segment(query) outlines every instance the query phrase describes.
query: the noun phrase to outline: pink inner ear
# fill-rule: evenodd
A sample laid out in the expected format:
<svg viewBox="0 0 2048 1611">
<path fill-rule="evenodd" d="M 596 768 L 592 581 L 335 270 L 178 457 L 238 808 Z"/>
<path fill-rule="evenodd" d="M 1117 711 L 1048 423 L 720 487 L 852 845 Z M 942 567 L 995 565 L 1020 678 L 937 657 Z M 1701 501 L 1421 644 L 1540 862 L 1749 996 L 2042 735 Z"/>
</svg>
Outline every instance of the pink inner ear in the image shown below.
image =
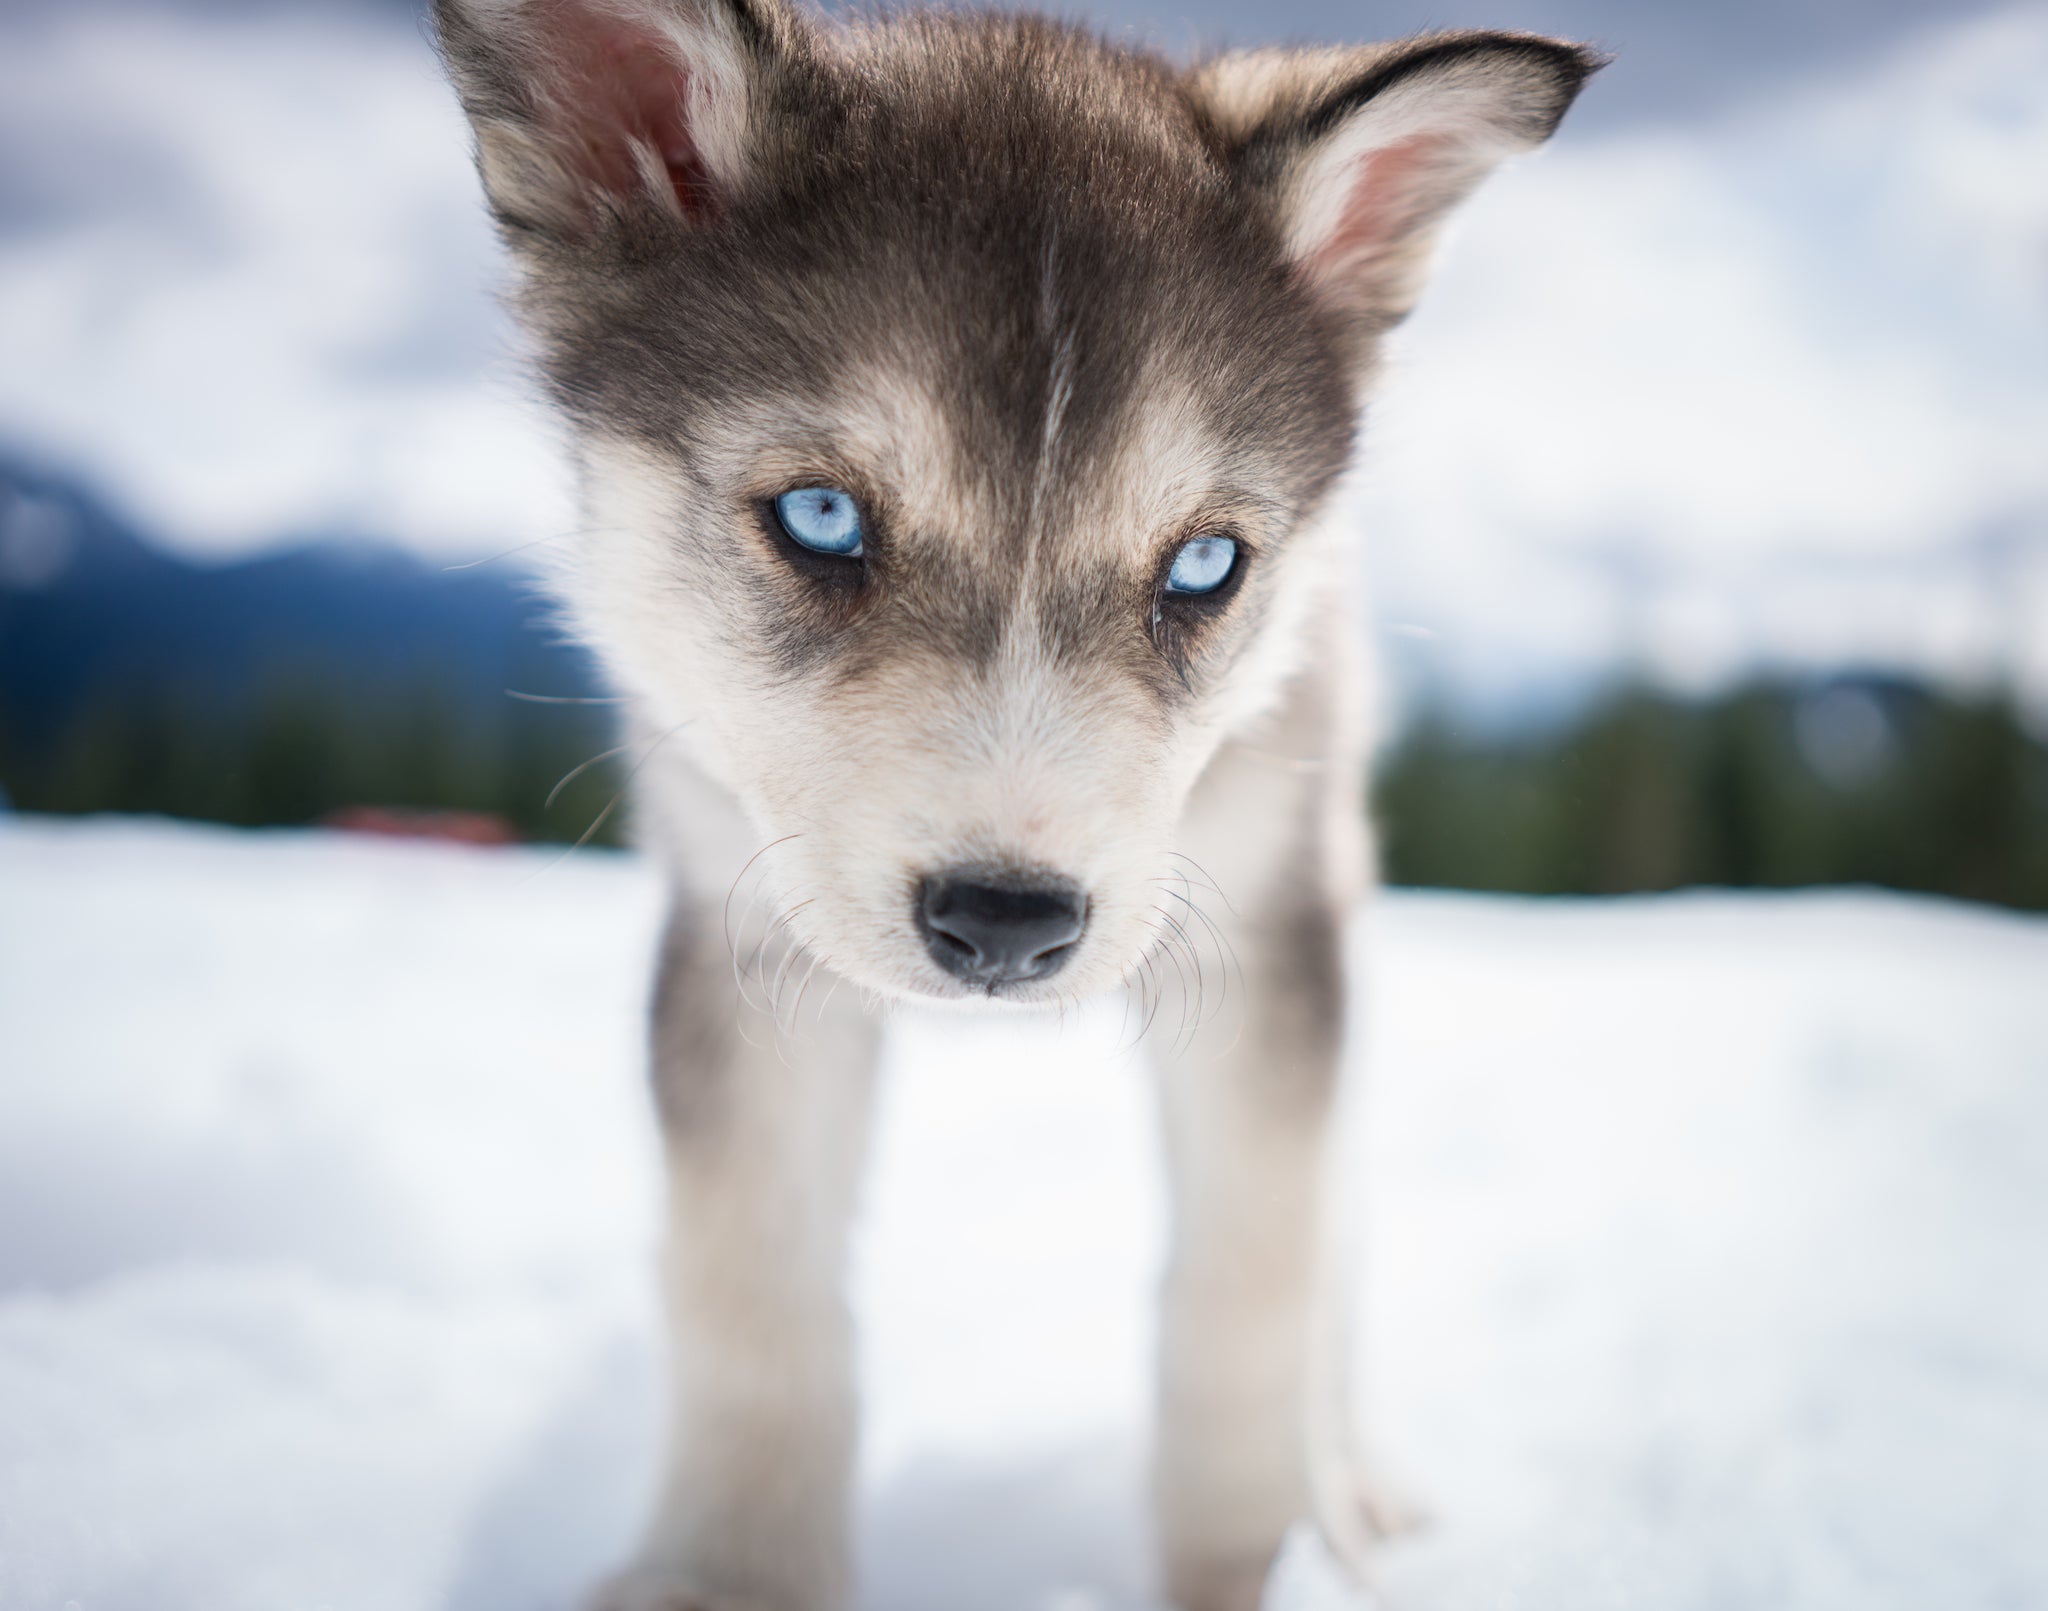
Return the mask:
<svg viewBox="0 0 2048 1611">
<path fill-rule="evenodd" d="M 603 194 L 624 199 L 642 188 L 646 179 L 635 159 L 635 144 L 653 151 L 663 166 L 683 217 L 694 220 L 710 215 L 716 203 L 711 177 L 692 132 L 688 114 L 689 72 L 668 38 L 587 6 L 574 3 L 555 10 L 555 24 L 546 41 L 555 88 L 548 119 L 565 164 L 575 176 Z"/>
<path fill-rule="evenodd" d="M 1372 262 L 1397 245 L 1426 217 L 1429 172 L 1445 141 L 1442 135 L 1421 134 L 1384 146 L 1361 159 L 1333 231 L 1309 255 L 1303 266 L 1316 281 L 1342 280 L 1368 269 Z"/>
</svg>

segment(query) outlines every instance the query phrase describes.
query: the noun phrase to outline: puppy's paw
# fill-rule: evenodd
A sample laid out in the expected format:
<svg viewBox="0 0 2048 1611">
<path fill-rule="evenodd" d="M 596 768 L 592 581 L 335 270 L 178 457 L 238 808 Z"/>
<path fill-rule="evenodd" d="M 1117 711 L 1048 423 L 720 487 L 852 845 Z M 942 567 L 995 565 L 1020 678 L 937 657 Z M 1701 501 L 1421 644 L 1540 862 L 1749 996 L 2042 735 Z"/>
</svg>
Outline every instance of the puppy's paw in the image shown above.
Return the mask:
<svg viewBox="0 0 2048 1611">
<path fill-rule="evenodd" d="M 584 1611 L 804 1611 L 786 1600 L 767 1597 L 720 1595 L 714 1598 L 697 1591 L 670 1572 L 649 1566 L 630 1567 L 598 1585 L 585 1601 Z"/>
<path fill-rule="evenodd" d="M 790 1551 L 780 1559 L 755 1556 L 748 1560 L 643 1556 L 591 1589 L 581 1611 L 843 1611 L 847 1596 L 842 1576 L 819 1571 L 817 1558 Z M 809 1565 L 808 1573 L 789 1569 Z"/>
<path fill-rule="evenodd" d="M 583 1611 L 813 1611 L 809 1598 L 792 1599 L 786 1595 L 724 1594 L 709 1596 L 678 1580 L 672 1573 L 649 1567 L 631 1567 L 600 1583 L 584 1601 Z"/>
<path fill-rule="evenodd" d="M 585 1599 L 583 1611 L 716 1611 L 709 1603 L 669 1576 L 640 1569 L 628 1569 L 605 1580 L 595 1587 Z"/>
<path fill-rule="evenodd" d="M 1259 1611 L 1272 1561 L 1270 1553 L 1253 1557 L 1188 1554 L 1168 1559 L 1166 1573 L 1168 1594 L 1176 1611 Z"/>
</svg>

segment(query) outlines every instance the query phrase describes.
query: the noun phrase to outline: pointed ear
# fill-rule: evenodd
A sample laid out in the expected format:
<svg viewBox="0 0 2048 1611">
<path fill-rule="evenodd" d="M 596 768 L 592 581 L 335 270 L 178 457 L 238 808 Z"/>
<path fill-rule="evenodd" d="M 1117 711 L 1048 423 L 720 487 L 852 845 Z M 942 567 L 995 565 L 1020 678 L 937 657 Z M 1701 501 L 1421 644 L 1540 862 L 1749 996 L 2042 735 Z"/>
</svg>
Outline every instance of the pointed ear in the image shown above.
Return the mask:
<svg viewBox="0 0 2048 1611">
<path fill-rule="evenodd" d="M 776 0 L 435 0 L 435 23 L 444 59 L 476 133 L 478 166 L 494 213 L 507 231 L 560 240 L 587 238 L 620 219 L 650 212 L 688 223 L 706 221 L 744 180 L 749 122 L 757 108 L 761 82 L 777 58 L 800 46 L 801 23 Z"/>
<path fill-rule="evenodd" d="M 1319 300 L 1368 331 L 1384 328 L 1407 314 L 1420 291 L 1434 238 L 1443 219 L 1501 159 L 1547 140 L 1601 58 L 1582 47 L 1528 35 L 1463 32 L 1353 50 L 1311 51 L 1266 50 L 1220 56 L 1196 72 L 1196 91 L 1214 119 L 1239 180 L 1259 192 L 1279 225 L 1287 253 Z"/>
</svg>

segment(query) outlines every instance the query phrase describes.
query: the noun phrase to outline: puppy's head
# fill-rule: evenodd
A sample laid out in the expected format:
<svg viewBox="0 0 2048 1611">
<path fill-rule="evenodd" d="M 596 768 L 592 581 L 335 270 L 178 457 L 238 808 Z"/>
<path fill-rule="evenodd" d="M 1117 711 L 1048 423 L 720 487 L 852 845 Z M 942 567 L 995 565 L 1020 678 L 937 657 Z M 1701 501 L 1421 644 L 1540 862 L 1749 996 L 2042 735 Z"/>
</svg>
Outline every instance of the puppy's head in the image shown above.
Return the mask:
<svg viewBox="0 0 2048 1611">
<path fill-rule="evenodd" d="M 764 839 L 788 839 L 778 872 L 802 937 L 845 975 L 885 993 L 1047 1000 L 1116 982 L 1152 942 L 1174 824 L 1219 742 L 1269 707 L 1296 666 L 1301 623 L 1338 576 L 1319 517 L 1348 451 L 1376 337 L 1413 303 L 1435 226 L 1498 159 L 1548 136 L 1593 64 L 1578 48 L 1522 36 L 1468 33 L 1352 50 L 1226 55 L 1190 72 L 1035 19 L 922 15 L 850 30 L 816 23 L 769 0 L 440 0 L 443 48 L 476 129 L 483 182 L 521 273 L 518 301 L 579 451 L 587 522 L 566 585 L 580 623 L 645 713 L 744 803 Z"/>
</svg>

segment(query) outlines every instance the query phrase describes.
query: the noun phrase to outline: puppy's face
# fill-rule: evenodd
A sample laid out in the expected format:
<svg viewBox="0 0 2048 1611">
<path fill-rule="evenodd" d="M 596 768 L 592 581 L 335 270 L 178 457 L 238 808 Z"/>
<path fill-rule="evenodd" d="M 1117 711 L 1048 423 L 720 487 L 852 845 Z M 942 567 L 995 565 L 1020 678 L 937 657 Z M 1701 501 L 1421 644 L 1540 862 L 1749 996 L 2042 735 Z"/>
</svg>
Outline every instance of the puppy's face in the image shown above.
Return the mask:
<svg viewBox="0 0 2048 1611">
<path fill-rule="evenodd" d="M 769 867 L 794 932 L 858 982 L 891 991 L 1036 1000 L 1116 982 L 1164 922 L 1174 825 L 1189 788 L 1222 737 L 1268 702 L 1285 674 L 1316 565 L 1305 524 L 1343 453 L 1346 399 L 1311 362 L 1300 383 L 1326 386 L 1325 408 L 1298 413 L 1218 381 L 1189 353 L 1119 376 L 1114 354 L 1067 330 L 1007 332 L 967 363 L 910 319 L 862 319 L 854 328 L 888 337 L 861 353 L 794 333 L 822 373 L 795 391 L 754 373 L 667 445 L 599 438 L 586 441 L 590 530 L 570 584 L 584 623 L 663 729 L 747 804 L 764 841 L 781 840 Z"/>
<path fill-rule="evenodd" d="M 580 622 L 654 726 L 743 801 L 767 844 L 790 929 L 845 976 L 884 993 L 1038 1001 L 1082 994 L 1123 979 L 1169 922 L 1174 825 L 1217 745 L 1271 704 L 1295 666 L 1301 621 L 1337 574 L 1318 517 L 1346 455 L 1373 336 L 1411 300 L 1427 228 L 1500 151 L 1547 134 L 1586 68 L 1566 47 L 1477 35 L 1396 51 L 1226 58 L 1193 77 L 1033 22 L 915 20 L 857 34 L 829 34 L 755 4 L 443 4 L 442 31 L 478 130 L 485 182 L 526 273 L 522 302 L 581 450 L 587 525 L 566 585 Z"/>
</svg>

